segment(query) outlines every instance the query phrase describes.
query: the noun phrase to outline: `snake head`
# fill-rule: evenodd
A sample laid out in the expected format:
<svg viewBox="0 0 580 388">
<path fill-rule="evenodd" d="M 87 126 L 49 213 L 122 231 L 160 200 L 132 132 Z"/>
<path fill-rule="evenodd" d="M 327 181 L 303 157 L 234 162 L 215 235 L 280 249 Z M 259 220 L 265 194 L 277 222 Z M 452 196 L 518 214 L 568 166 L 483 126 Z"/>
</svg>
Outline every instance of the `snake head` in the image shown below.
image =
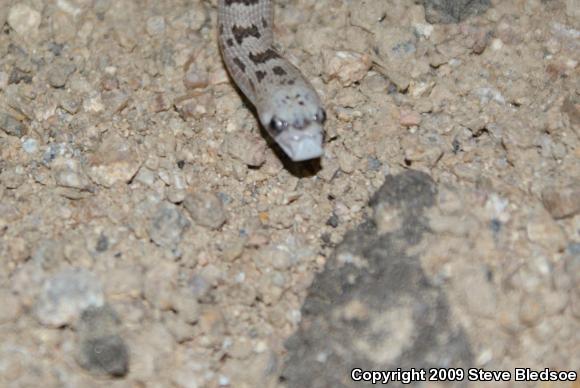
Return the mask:
<svg viewBox="0 0 580 388">
<path fill-rule="evenodd" d="M 258 105 L 263 108 L 258 112 L 262 124 L 266 130 L 292 161 L 303 161 L 318 158 L 323 155 L 323 125 L 326 119 L 326 113 L 317 95 L 309 88 L 293 87 L 286 87 L 273 94 L 273 98 Z"/>
</svg>

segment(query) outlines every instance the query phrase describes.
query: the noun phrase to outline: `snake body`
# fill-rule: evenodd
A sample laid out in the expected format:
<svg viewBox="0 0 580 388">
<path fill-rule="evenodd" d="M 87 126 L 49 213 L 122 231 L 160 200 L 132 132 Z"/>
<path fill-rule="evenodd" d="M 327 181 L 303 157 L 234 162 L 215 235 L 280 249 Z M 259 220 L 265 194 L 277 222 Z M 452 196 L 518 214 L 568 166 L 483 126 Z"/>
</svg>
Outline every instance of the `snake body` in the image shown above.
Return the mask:
<svg viewBox="0 0 580 388">
<path fill-rule="evenodd" d="M 323 153 L 323 125 L 326 115 L 319 96 L 310 83 L 297 68 L 279 54 L 273 46 L 273 32 L 274 12 L 272 0 L 218 0 L 218 27 L 219 45 L 228 71 L 239 88 L 256 108 L 261 123 L 268 133 L 289 157 L 294 161 L 302 161 L 320 157 Z"/>
</svg>

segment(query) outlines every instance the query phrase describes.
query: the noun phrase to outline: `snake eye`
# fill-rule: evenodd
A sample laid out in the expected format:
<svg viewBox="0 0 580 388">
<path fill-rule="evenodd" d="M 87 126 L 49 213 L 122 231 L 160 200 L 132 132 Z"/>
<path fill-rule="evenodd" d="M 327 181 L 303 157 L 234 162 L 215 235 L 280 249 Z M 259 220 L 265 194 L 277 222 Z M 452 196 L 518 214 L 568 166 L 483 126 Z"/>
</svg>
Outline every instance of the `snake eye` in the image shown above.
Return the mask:
<svg viewBox="0 0 580 388">
<path fill-rule="evenodd" d="M 315 115 L 315 121 L 316 121 L 321 124 L 323 124 L 326 120 L 327 116 L 325 110 L 322 108 L 321 107 Z"/>
<path fill-rule="evenodd" d="M 284 121 L 275 117 L 270 121 L 270 122 L 269 126 L 271 130 L 275 132 L 277 134 L 281 132 L 287 127 L 287 123 Z"/>
</svg>

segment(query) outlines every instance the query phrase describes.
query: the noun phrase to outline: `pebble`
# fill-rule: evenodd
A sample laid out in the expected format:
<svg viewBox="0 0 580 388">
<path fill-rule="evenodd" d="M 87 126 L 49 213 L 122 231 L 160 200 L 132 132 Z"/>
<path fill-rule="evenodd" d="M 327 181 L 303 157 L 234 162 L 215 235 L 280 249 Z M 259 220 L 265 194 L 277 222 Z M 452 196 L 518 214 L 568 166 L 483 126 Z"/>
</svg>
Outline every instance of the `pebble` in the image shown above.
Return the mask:
<svg viewBox="0 0 580 388">
<path fill-rule="evenodd" d="M 199 319 L 201 310 L 198 302 L 191 293 L 182 290 L 181 292 L 177 293 L 174 299 L 174 307 L 177 312 L 180 319 L 184 322 L 188 324 L 192 324 L 196 323 Z"/>
<path fill-rule="evenodd" d="M 249 338 L 241 337 L 234 341 L 232 345 L 228 350 L 228 354 L 232 357 L 238 359 L 245 359 L 249 357 L 253 353 L 253 349 L 252 342 Z"/>
<path fill-rule="evenodd" d="M 115 90 L 111 91 L 105 92 L 104 91 L 103 96 L 105 99 L 105 103 L 107 107 L 107 111 L 114 114 L 120 112 L 128 106 L 129 100 L 129 95 L 125 92 L 121 90 Z"/>
<path fill-rule="evenodd" d="M 253 167 L 261 167 L 265 162 L 266 143 L 263 139 L 257 136 L 244 133 L 235 133 L 228 136 L 225 141 L 224 146 L 229 155 L 247 165 Z"/>
<path fill-rule="evenodd" d="M 112 133 L 104 139 L 97 150 L 89 159 L 89 166 L 88 173 L 93 181 L 106 187 L 110 187 L 119 182 L 129 182 L 141 168 L 142 161 L 135 144 L 132 140 L 123 138 L 116 133 Z"/>
<path fill-rule="evenodd" d="M 551 218 L 549 214 L 542 212 L 534 215 L 528 223 L 526 229 L 529 240 L 539 244 L 550 251 L 562 251 L 566 246 L 566 236 L 560 225 L 559 225 Z"/>
<path fill-rule="evenodd" d="M 363 79 L 369 71 L 372 65 L 372 60 L 370 56 L 366 54 L 362 54 L 350 51 L 343 51 L 325 50 L 323 52 L 324 70 L 324 75 L 327 80 L 336 79 L 345 87 L 349 86 Z"/>
<path fill-rule="evenodd" d="M 0 66 L 0 112 L 11 117 L 7 126 L 0 118 L 0 186 L 0 257 L 7 259 L 0 272 L 0 386 L 116 386 L 249 387 L 278 385 L 278 365 L 258 354 L 285 354 L 284 339 L 297 328 L 307 329 L 309 324 L 356 325 L 373 315 L 364 301 L 386 289 L 369 287 L 343 309 L 330 302 L 330 315 L 316 315 L 326 303 L 307 303 L 301 324 L 301 303 L 346 281 L 349 287 L 361 282 L 350 269 L 379 274 L 359 252 L 337 254 L 335 263 L 348 271 L 343 278 L 316 272 L 333 265 L 331 248 L 363 217 L 363 230 L 396 233 L 378 237 L 376 254 L 387 248 L 398 254 L 408 234 L 428 221 L 419 217 L 409 219 L 393 204 L 370 210 L 367 197 L 386 177 L 409 168 L 429 171 L 438 184 L 440 217 L 431 220 L 437 230 L 401 253 L 421 267 L 417 274 L 429 288 L 413 312 L 396 310 L 377 325 L 395 329 L 394 350 L 381 353 L 414 357 L 406 333 L 423 318 L 435 292 L 444 291 L 443 312 L 458 335 L 476 339 L 467 345 L 477 366 L 536 365 L 542 362 L 568 369 L 575 365 L 567 345 L 574 342 L 580 307 L 580 270 L 569 258 L 579 256 L 580 216 L 567 189 L 577 175 L 579 109 L 573 81 L 578 64 L 574 50 L 578 33 L 563 11 L 575 1 L 563 0 L 564 8 L 546 0 L 496 1 L 485 16 L 447 25 L 427 24 L 421 2 L 335 2 L 337 7 L 324 8 L 322 1 L 284 9 L 280 43 L 320 92 L 335 125 L 328 125 L 325 159 L 298 168 L 277 157 L 258 130 L 256 118 L 240 98 L 226 72 L 210 32 L 215 29 L 215 1 L 174 2 L 169 9 L 153 2 L 58 0 L 10 0 L 0 9 L 5 66 Z M 112 304 L 127 330 L 106 311 L 56 329 L 38 324 L 36 310 L 43 283 L 69 262 L 89 264 L 105 286 L 105 300 Z M 31 44 L 6 21 L 18 2 L 39 10 L 38 44 Z M 183 202 L 198 189 L 221 198 L 206 209 L 188 209 Z M 336 370 L 337 353 L 319 348 L 308 361 Z M 408 300 L 413 281 L 395 290 Z M 313 26 L 318 35 L 317 50 L 308 45 Z M 374 64 L 368 71 L 364 56 L 347 50 L 370 54 Z M 364 356 L 377 356 L 372 345 L 361 350 Z M 499 23 L 509 26 L 509 34 L 497 30 Z M 75 64 L 71 74 L 57 66 Z M 298 32 L 298 45 L 285 31 Z M 536 221 L 533 205 L 545 213 Z M 83 200 L 69 201 L 76 194 L 87 193 Z M 366 15 L 362 23 L 347 16 Z M 433 258 L 423 262 L 424 247 Z M 239 358 L 227 357 L 230 346 Z M 448 356 L 444 348 L 432 354 Z M 531 3 L 534 14 L 523 11 Z M 296 234 L 294 244 L 284 239 Z"/>
<path fill-rule="evenodd" d="M 194 337 L 195 333 L 191 325 L 178 318 L 173 312 L 167 312 L 164 316 L 164 323 L 172 335 L 176 343 L 180 344 L 187 341 L 191 341 Z"/>
<path fill-rule="evenodd" d="M 139 182 L 147 186 L 152 186 L 154 183 L 156 178 L 156 174 L 144 165 L 139 169 L 139 170 L 133 180 L 135 182 Z"/>
<path fill-rule="evenodd" d="M 402 126 L 406 127 L 419 126 L 421 122 L 421 115 L 417 112 L 406 110 L 401 110 L 400 115 L 399 121 Z"/>
<path fill-rule="evenodd" d="M 198 300 L 202 300 L 206 298 L 209 294 L 211 290 L 211 284 L 206 277 L 201 274 L 193 274 L 186 284 L 193 298 Z"/>
<path fill-rule="evenodd" d="M 169 202 L 176 204 L 182 203 L 185 199 L 187 197 L 187 193 L 185 190 L 172 187 L 170 187 L 166 192 L 167 198 Z"/>
<path fill-rule="evenodd" d="M 292 257 L 292 253 L 283 245 L 281 244 L 279 245 L 269 246 L 261 248 L 256 254 L 254 261 L 258 267 L 266 267 L 271 265 L 275 269 L 281 271 L 285 271 L 290 269 L 296 262 L 296 259 Z"/>
<path fill-rule="evenodd" d="M 32 254 L 31 259 L 34 263 L 45 269 L 54 268 L 60 261 L 64 259 L 64 248 L 62 243 L 58 241 L 51 239 L 43 239 L 37 243 L 36 249 L 34 249 Z"/>
<path fill-rule="evenodd" d="M 560 219 L 574 216 L 580 212 L 580 185 L 576 184 L 577 185 L 570 185 L 562 187 L 549 187 L 543 190 L 541 195 L 544 206 L 552 216 L 554 219 Z"/>
<path fill-rule="evenodd" d="M 175 106 L 183 119 L 187 121 L 191 119 L 200 119 L 205 117 L 214 115 L 216 111 L 216 107 L 215 100 L 212 94 L 207 92 L 200 95 L 193 96 L 194 98 L 179 99 L 175 102 Z"/>
<path fill-rule="evenodd" d="M 184 78 L 183 82 L 186 88 L 191 89 L 198 89 L 204 88 L 208 85 L 209 81 L 207 72 L 201 71 L 197 65 L 192 61 L 187 67 L 186 72 L 185 70 Z"/>
<path fill-rule="evenodd" d="M 59 327 L 72 324 L 79 318 L 83 310 L 90 307 L 101 307 L 104 303 L 104 296 L 101 284 L 94 274 L 85 269 L 79 268 L 71 268 L 62 271 L 54 275 L 45 281 L 43 285 L 35 307 L 35 313 L 37 318 L 42 325 L 53 327 Z"/>
<path fill-rule="evenodd" d="M 26 130 L 24 124 L 11 115 L 4 113 L 0 112 L 0 128 L 7 134 L 12 136 L 21 137 L 25 134 Z"/>
<path fill-rule="evenodd" d="M 123 377 L 129 372 L 129 350 L 127 345 L 123 339 L 119 334 L 120 321 L 112 309 L 106 305 L 101 307 L 90 307 L 83 311 L 77 328 L 79 339 L 77 358 L 79 365 L 92 373 L 99 375 L 108 375 L 114 377 Z"/>
<path fill-rule="evenodd" d="M 356 167 L 357 160 L 355 156 L 350 152 L 346 150 L 338 154 L 338 161 L 340 168 L 343 172 L 347 174 L 351 174 L 355 171 Z"/>
<path fill-rule="evenodd" d="M 454 273 L 453 280 L 455 291 L 455 295 L 458 295 L 470 314 L 484 318 L 494 318 L 497 312 L 498 298 L 492 283 L 486 277 L 486 270 L 484 267 L 468 265 Z"/>
<path fill-rule="evenodd" d="M 191 225 L 182 212 L 180 208 L 173 204 L 165 202 L 162 202 L 155 210 L 147 227 L 148 232 L 151 239 L 154 243 L 161 247 L 173 249 L 177 247 L 181 240 L 185 229 Z"/>
<path fill-rule="evenodd" d="M 57 88 L 62 88 L 65 86 L 68 79 L 76 70 L 76 65 L 68 61 L 59 60 L 52 64 L 48 72 L 48 82 L 52 87 Z"/>
<path fill-rule="evenodd" d="M 521 322 L 527 326 L 534 326 L 539 323 L 539 322 L 544 315 L 544 307 L 541 302 L 541 298 L 533 295 L 526 295 L 520 303 L 519 310 L 519 318 Z"/>
<path fill-rule="evenodd" d="M 10 9 L 7 20 L 10 27 L 19 35 L 24 37 L 37 36 L 41 20 L 41 13 L 23 3 L 18 3 L 13 6 Z"/>
<path fill-rule="evenodd" d="M 165 20 L 163 16 L 155 16 L 148 18 L 146 22 L 146 30 L 149 35 L 153 37 L 159 35 L 163 34 L 165 32 L 166 26 Z"/>
<path fill-rule="evenodd" d="M 0 174 L 0 182 L 7 188 L 11 189 L 15 189 L 19 187 L 26 182 L 27 176 L 24 168 L 21 164 L 16 166 L 11 166 L 4 169 Z"/>
<path fill-rule="evenodd" d="M 57 157 L 53 162 L 51 168 L 57 186 L 73 188 L 81 190 L 88 189 L 90 182 L 83 169 L 80 162 L 78 160 L 64 157 Z"/>
<path fill-rule="evenodd" d="M 65 111 L 71 114 L 76 114 L 78 111 L 81 105 L 81 101 L 79 100 L 77 96 L 72 96 L 68 94 L 67 95 L 63 95 L 59 98 L 58 105 L 61 108 Z"/>
<path fill-rule="evenodd" d="M 482 30 L 480 30 L 475 33 L 475 36 L 474 43 L 472 47 L 472 52 L 475 54 L 479 55 L 483 53 L 487 47 L 489 43 L 491 36 L 491 35 L 488 31 Z"/>
<path fill-rule="evenodd" d="M 203 191 L 188 194 L 182 203 L 197 224 L 212 229 L 218 229 L 226 222 L 227 218 L 223 205 L 219 197 L 212 193 Z"/>
<path fill-rule="evenodd" d="M 151 305 L 160 310 L 168 310 L 175 307 L 175 297 L 177 293 L 177 287 L 176 283 L 179 276 L 179 268 L 176 263 L 166 261 L 160 263 L 146 273 L 144 281 L 144 297 Z"/>
<path fill-rule="evenodd" d="M 431 35 L 433 33 L 433 29 L 434 29 L 433 25 L 425 23 L 417 23 L 413 25 L 414 30 L 417 35 L 420 36 L 424 37 L 428 39 Z"/>
<path fill-rule="evenodd" d="M 124 267 L 122 268 L 116 268 L 109 271 L 105 280 L 105 285 L 106 295 L 108 299 L 115 299 L 117 300 L 127 298 L 131 298 L 133 299 L 140 298 L 143 292 L 144 284 L 144 277 L 141 270 L 137 270 L 134 268 Z"/>
<path fill-rule="evenodd" d="M 25 152 L 29 154 L 33 154 L 37 152 L 39 148 L 38 142 L 36 139 L 32 138 L 25 138 L 23 139 L 22 140 L 22 147 Z"/>
</svg>

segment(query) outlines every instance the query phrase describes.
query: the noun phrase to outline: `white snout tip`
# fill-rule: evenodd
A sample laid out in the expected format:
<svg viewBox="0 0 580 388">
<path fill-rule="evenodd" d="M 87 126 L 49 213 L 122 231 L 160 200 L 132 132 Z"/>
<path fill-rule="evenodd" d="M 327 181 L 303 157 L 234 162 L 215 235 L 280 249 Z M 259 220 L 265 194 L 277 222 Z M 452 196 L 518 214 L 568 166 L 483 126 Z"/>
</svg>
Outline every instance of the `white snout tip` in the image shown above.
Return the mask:
<svg viewBox="0 0 580 388">
<path fill-rule="evenodd" d="M 299 162 L 319 158 L 324 154 L 322 143 L 323 143 L 322 133 L 293 133 L 283 133 L 275 139 L 279 145 L 292 161 Z"/>
</svg>

